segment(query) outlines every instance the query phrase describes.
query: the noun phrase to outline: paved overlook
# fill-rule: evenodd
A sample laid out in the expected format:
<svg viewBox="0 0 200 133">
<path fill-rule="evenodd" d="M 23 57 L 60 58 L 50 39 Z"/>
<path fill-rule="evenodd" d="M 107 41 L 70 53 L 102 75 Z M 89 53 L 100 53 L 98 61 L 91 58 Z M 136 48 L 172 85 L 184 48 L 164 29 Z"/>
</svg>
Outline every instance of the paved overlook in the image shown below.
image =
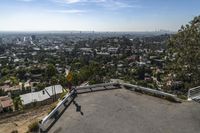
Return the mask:
<svg viewBox="0 0 200 133">
<path fill-rule="evenodd" d="M 91 93 L 80 94 L 75 98 L 74 102 L 71 103 L 69 107 L 58 120 L 48 132 L 51 133 L 200 133 L 200 104 L 195 102 L 174 103 L 158 98 L 134 92 L 124 89 L 113 90 L 103 91 Z"/>
</svg>

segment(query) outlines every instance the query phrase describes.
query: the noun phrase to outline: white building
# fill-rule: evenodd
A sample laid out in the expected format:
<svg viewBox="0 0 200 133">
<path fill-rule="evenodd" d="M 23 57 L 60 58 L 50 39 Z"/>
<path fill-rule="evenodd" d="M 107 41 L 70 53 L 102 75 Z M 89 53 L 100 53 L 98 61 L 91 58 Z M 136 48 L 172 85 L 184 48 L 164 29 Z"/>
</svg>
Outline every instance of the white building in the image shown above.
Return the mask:
<svg viewBox="0 0 200 133">
<path fill-rule="evenodd" d="M 54 90 L 54 86 L 50 86 L 45 88 L 45 89 L 42 90 L 37 92 L 33 92 L 21 95 L 20 95 L 22 102 L 23 105 L 25 105 L 35 102 L 40 102 L 48 99 L 52 97 L 50 96 L 56 95 L 54 94 L 59 94 L 63 92 L 63 87 L 60 85 L 55 85 L 55 88 Z M 54 91 L 55 89 L 55 92 Z"/>
</svg>

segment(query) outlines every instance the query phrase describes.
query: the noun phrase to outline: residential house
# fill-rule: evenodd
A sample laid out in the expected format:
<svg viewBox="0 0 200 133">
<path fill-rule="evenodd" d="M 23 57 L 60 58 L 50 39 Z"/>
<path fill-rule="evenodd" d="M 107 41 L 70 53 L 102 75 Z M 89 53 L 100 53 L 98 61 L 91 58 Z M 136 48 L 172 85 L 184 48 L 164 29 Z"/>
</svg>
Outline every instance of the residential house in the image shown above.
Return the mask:
<svg viewBox="0 0 200 133">
<path fill-rule="evenodd" d="M 44 102 L 49 100 L 47 99 L 51 99 L 53 96 L 61 94 L 63 91 L 63 87 L 60 85 L 54 85 L 56 86 L 52 86 L 46 87 L 46 88 L 42 90 L 37 92 L 33 92 L 21 95 L 20 96 L 22 100 L 22 104 L 25 105 L 26 105 L 37 102 L 43 103 Z"/>
<path fill-rule="evenodd" d="M 14 109 L 13 102 L 11 98 L 7 96 L 1 96 L 0 99 L 0 112 L 9 111 L 13 110 Z"/>
<path fill-rule="evenodd" d="M 110 47 L 109 49 L 108 47 L 108 52 L 111 54 L 116 54 L 118 52 L 119 48 L 114 47 Z"/>
<path fill-rule="evenodd" d="M 0 86 L 0 88 L 6 92 L 13 91 L 17 91 L 21 90 L 21 86 L 20 85 L 12 86 L 5 84 L 4 86 Z"/>
</svg>

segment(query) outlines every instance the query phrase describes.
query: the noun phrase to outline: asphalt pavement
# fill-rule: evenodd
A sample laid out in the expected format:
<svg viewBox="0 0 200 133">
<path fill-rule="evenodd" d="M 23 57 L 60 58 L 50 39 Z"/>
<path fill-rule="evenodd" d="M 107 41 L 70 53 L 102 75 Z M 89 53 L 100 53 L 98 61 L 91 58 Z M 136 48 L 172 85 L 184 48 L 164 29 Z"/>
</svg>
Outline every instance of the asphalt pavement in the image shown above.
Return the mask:
<svg viewBox="0 0 200 133">
<path fill-rule="evenodd" d="M 112 90 L 97 92 L 82 94 L 80 94 L 59 119 L 48 132 L 53 133 L 200 133 L 200 104 L 195 102 L 174 103 L 158 98 L 150 96 L 143 94 L 132 92 L 128 90 L 122 89 L 118 89 L 116 90 Z"/>
</svg>

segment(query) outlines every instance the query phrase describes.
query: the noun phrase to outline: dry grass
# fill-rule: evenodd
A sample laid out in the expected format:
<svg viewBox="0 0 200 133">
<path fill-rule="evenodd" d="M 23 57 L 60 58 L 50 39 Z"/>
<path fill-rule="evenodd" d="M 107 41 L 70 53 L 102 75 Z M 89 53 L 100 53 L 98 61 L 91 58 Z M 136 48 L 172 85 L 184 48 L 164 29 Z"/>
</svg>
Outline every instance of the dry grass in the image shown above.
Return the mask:
<svg viewBox="0 0 200 133">
<path fill-rule="evenodd" d="M 15 130 L 16 130 L 20 133 L 26 133 L 28 130 L 28 125 L 29 125 L 34 121 L 38 121 L 45 117 L 50 109 L 52 105 L 47 105 L 43 106 L 27 110 L 24 111 L 24 113 L 13 116 L 8 118 L 0 119 L 0 133 L 10 133 Z"/>
</svg>

